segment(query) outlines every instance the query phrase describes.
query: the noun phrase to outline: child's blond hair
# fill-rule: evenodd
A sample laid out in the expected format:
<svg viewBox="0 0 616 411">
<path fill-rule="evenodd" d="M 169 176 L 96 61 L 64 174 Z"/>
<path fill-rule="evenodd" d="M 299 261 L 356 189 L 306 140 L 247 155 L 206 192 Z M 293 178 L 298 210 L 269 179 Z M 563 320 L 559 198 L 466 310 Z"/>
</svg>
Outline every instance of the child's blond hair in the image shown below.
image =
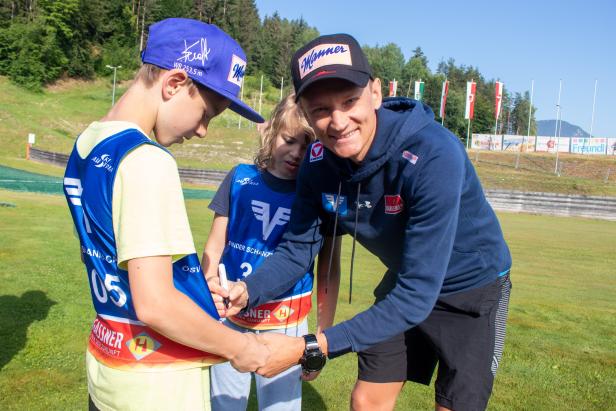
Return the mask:
<svg viewBox="0 0 616 411">
<path fill-rule="evenodd" d="M 278 103 L 274 109 L 269 120 L 261 132 L 260 146 L 254 158 L 254 163 L 259 169 L 264 170 L 268 167 L 272 157 L 272 153 L 276 139 L 281 132 L 285 129 L 298 129 L 303 130 L 307 145 L 315 141 L 315 134 L 313 129 L 308 123 L 303 111 L 295 101 L 295 94 L 291 94 Z"/>
</svg>

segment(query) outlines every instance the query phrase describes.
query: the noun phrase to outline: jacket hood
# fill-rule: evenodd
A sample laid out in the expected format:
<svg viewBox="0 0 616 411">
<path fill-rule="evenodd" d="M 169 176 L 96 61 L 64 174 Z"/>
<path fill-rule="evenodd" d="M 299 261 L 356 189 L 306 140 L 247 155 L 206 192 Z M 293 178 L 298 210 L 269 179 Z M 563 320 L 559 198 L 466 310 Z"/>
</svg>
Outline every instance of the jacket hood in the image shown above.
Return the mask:
<svg viewBox="0 0 616 411">
<path fill-rule="evenodd" d="M 400 97 L 384 99 L 381 107 L 377 111 L 377 127 L 375 137 L 365 158 L 359 166 L 350 176 L 349 182 L 361 181 L 379 170 L 394 154 L 399 154 L 402 148 L 408 145 L 414 135 L 434 121 L 434 115 L 430 107 L 416 100 Z"/>
</svg>

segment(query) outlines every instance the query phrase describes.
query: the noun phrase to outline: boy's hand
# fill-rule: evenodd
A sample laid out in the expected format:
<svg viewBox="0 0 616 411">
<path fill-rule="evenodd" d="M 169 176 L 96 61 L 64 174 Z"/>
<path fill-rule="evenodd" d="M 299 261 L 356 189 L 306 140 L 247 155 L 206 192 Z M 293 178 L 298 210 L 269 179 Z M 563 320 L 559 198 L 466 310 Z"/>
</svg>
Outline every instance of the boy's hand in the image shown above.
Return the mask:
<svg viewBox="0 0 616 411">
<path fill-rule="evenodd" d="M 304 381 L 312 381 L 316 379 L 319 375 L 321 371 L 316 371 L 312 372 L 302 372 L 301 379 Z"/>
<path fill-rule="evenodd" d="M 256 335 L 251 333 L 243 333 L 242 336 L 247 340 L 243 347 L 233 358 L 229 358 L 231 365 L 237 370 L 241 372 L 254 372 L 258 369 L 266 364 L 270 356 L 270 351 L 267 346 L 259 342 Z"/>
<path fill-rule="evenodd" d="M 233 282 L 229 281 L 230 289 L 228 295 L 229 305 L 226 310 L 226 316 L 232 316 L 237 314 L 247 305 L 249 297 L 246 284 L 242 281 Z"/>
<path fill-rule="evenodd" d="M 260 375 L 270 378 L 291 367 L 298 364 L 303 354 L 305 347 L 305 340 L 301 337 L 290 337 L 283 334 L 273 333 L 262 333 L 257 336 L 259 341 L 267 345 L 271 353 L 266 365 L 259 368 L 256 372 Z"/>
<path fill-rule="evenodd" d="M 223 300 L 229 296 L 229 292 L 221 287 L 219 278 L 217 276 L 213 276 L 206 280 L 210 291 L 217 310 L 220 317 L 225 317 L 227 311 Z"/>
</svg>

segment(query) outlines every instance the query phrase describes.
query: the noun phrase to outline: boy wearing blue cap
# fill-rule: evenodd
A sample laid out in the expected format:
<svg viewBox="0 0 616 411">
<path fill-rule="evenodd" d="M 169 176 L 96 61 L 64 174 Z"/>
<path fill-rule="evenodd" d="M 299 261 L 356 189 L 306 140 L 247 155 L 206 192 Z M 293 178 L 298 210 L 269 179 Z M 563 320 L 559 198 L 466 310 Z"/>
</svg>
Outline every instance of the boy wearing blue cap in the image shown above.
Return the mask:
<svg viewBox="0 0 616 411">
<path fill-rule="evenodd" d="M 102 120 L 91 124 L 77 139 L 65 173 L 64 190 L 80 242 L 82 259 L 85 265 L 96 315 L 89 340 L 86 362 L 91 409 L 110 410 L 149 409 L 209 409 L 209 365 L 227 359 L 240 371 L 254 371 L 265 363 L 270 353 L 252 334 L 241 334 L 221 325 L 196 254 L 188 222 L 176 162 L 164 147 L 194 136 L 205 137 L 210 120 L 228 107 L 252 121 L 263 122 L 262 118 L 238 99 L 246 65 L 245 53 L 232 38 L 215 26 L 188 19 L 167 19 L 151 26 L 147 45 L 142 55 L 143 66 L 129 89 Z M 148 137 L 153 131 L 155 142 Z"/>
</svg>

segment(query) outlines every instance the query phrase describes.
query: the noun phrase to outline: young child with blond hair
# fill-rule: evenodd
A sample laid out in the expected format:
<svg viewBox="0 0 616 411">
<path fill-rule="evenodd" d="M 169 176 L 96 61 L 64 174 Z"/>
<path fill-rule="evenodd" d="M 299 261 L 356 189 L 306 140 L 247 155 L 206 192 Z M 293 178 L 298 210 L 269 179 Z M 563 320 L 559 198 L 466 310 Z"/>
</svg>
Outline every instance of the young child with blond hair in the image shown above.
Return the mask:
<svg viewBox="0 0 616 411">
<path fill-rule="evenodd" d="M 314 133 L 291 95 L 282 100 L 275 108 L 268 123 L 261 129 L 261 142 L 253 164 L 239 164 L 230 171 L 219 188 L 209 208 L 216 212 L 203 257 L 204 272 L 212 289 L 219 287 L 218 268 L 221 262 L 230 280 L 238 280 L 247 276 L 270 256 L 286 230 L 295 196 L 295 180 L 308 146 L 314 141 Z M 294 286 L 272 300 L 225 320 L 230 328 L 247 334 L 278 333 L 294 336 L 302 336 L 308 332 L 307 317 L 312 305 L 313 272 L 311 267 Z M 301 369 L 298 365 L 272 378 L 265 378 L 255 374 L 259 410 L 301 410 Z M 251 374 L 238 372 L 227 363 L 213 366 L 211 392 L 213 410 L 246 410 L 251 385 Z M 318 305 L 329 308 L 318 313 L 319 330 L 332 325 L 338 286 L 339 258 L 335 257 L 331 276 L 334 280 L 327 294 L 324 291 L 324 281 L 318 281 Z M 339 240 L 332 244 L 332 237 L 326 237 L 318 266 L 319 277 L 329 269 L 329 253 L 339 254 Z"/>
</svg>

